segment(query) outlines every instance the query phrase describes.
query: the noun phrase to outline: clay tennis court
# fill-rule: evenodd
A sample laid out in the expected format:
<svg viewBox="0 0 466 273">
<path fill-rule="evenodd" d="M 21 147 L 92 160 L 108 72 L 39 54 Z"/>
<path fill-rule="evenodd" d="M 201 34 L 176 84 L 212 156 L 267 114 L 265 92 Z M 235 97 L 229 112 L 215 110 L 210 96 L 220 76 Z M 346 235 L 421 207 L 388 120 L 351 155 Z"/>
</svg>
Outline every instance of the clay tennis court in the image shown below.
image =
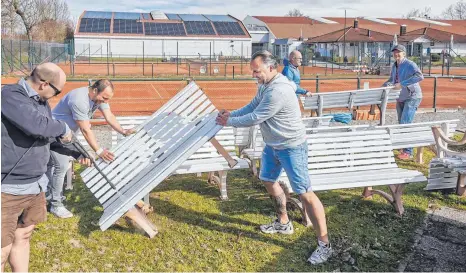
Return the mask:
<svg viewBox="0 0 466 273">
<path fill-rule="evenodd" d="M 115 91 L 115 95 L 110 104 L 113 112 L 119 116 L 149 115 L 154 112 L 186 85 L 187 81 L 114 81 Z M 252 99 L 256 92 L 257 86 L 255 82 L 250 80 L 220 81 L 197 81 L 197 83 L 206 93 L 218 109 L 227 109 L 231 110 L 239 108 L 246 104 Z M 437 108 L 444 108 L 455 109 L 459 107 L 466 108 L 466 80 L 460 79 L 452 79 L 443 78 L 437 80 Z M 357 86 L 357 79 L 346 80 L 322 79 L 319 82 L 319 92 L 327 92 L 349 90 L 355 90 Z M 434 79 L 430 78 L 421 82 L 424 97 L 420 108 L 433 108 L 434 83 Z M 54 107 L 60 98 L 69 91 L 87 85 L 87 81 L 80 82 L 67 82 L 63 91 L 58 97 L 50 100 L 51 107 Z M 381 86 L 385 79 L 375 78 L 377 79 L 361 79 L 361 89 L 363 86 L 364 82 L 368 82 L 370 87 L 377 87 Z M 301 84 L 303 88 L 315 93 L 316 85 L 315 80 L 303 80 Z M 12 83 L 17 81 L 16 77 L 2 79 L 2 84 Z M 389 107 L 394 108 L 395 104 L 390 104 Z"/>
</svg>

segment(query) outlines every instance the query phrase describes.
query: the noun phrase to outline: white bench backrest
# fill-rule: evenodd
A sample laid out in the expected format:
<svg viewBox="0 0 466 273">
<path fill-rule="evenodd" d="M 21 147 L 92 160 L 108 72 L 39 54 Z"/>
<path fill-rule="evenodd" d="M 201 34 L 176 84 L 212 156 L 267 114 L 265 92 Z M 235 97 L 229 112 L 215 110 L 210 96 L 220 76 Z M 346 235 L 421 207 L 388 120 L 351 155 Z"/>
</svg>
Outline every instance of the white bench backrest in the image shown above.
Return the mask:
<svg viewBox="0 0 466 273">
<path fill-rule="evenodd" d="M 197 150 L 220 131 L 222 127 L 214 123 L 217 113 L 215 107 L 196 83 L 192 82 L 182 90 L 137 128 L 137 133 L 124 139 L 112 150 L 116 156 L 115 160 L 108 164 L 102 161 L 96 163 L 116 188 L 116 189 L 94 168 L 87 168 L 81 175 L 85 184 L 104 207 L 104 213 L 99 223 L 103 231 L 130 209 L 136 202 L 142 198 L 167 177 Z"/>
<path fill-rule="evenodd" d="M 384 90 L 388 90 L 388 102 L 395 102 L 399 95 L 400 91 L 394 91 L 392 87 L 383 87 L 379 88 L 344 91 L 315 93 L 314 93 L 312 97 L 306 97 L 304 101 L 304 110 L 316 110 L 320 108 L 324 109 L 331 108 L 348 108 L 352 109 L 353 107 L 358 106 L 381 104 L 383 101 Z"/>
<path fill-rule="evenodd" d="M 335 173 L 342 173 L 363 170 L 373 170 L 397 167 L 395 162 L 391 144 L 390 137 L 386 130 L 357 131 L 355 132 L 341 132 L 327 131 L 323 127 L 314 134 L 307 135 L 308 147 L 308 168 L 310 174 Z"/>
</svg>

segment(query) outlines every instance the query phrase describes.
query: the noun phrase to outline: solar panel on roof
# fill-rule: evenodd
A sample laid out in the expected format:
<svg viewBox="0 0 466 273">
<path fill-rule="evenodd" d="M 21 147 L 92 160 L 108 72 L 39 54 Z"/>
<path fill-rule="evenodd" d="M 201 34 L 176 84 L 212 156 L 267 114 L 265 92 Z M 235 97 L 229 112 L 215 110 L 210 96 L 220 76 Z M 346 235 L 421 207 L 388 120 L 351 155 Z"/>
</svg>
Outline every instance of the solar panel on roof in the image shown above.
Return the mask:
<svg viewBox="0 0 466 273">
<path fill-rule="evenodd" d="M 114 15 L 114 19 L 126 19 L 139 20 L 141 18 L 141 14 L 140 13 L 128 12 L 115 12 Z"/>
<path fill-rule="evenodd" d="M 118 19 L 114 19 L 113 29 L 113 33 L 117 33 L 136 34 L 143 34 L 143 28 L 142 23 L 136 20 Z"/>
<path fill-rule="evenodd" d="M 227 15 L 206 15 L 204 14 L 205 17 L 214 22 L 236 22 L 236 20 L 231 17 Z"/>
<path fill-rule="evenodd" d="M 176 14 L 168 14 L 167 12 L 166 16 L 171 20 L 181 20 L 181 18 Z"/>
<path fill-rule="evenodd" d="M 82 18 L 80 23 L 79 32 L 98 33 L 110 33 L 110 26 L 111 20 L 109 19 L 86 18 L 85 18 Z"/>
<path fill-rule="evenodd" d="M 244 31 L 239 24 L 240 23 L 234 22 L 213 22 L 214 25 L 216 30 L 219 35 L 245 35 Z"/>
<path fill-rule="evenodd" d="M 145 35 L 170 36 L 186 36 L 186 33 L 182 23 L 157 23 L 145 22 L 144 25 L 145 31 Z"/>
<path fill-rule="evenodd" d="M 195 21 L 184 21 L 187 33 L 193 35 L 215 35 L 215 32 L 210 22 L 210 21 L 205 22 Z"/>
<path fill-rule="evenodd" d="M 178 14 L 180 18 L 184 21 L 210 21 L 207 18 L 202 15 L 198 14 Z"/>
<path fill-rule="evenodd" d="M 112 17 L 112 12 L 108 12 L 94 11 L 86 11 L 82 18 L 87 18 L 104 19 L 111 19 Z"/>
<path fill-rule="evenodd" d="M 144 13 L 142 14 L 143 18 L 143 19 L 147 20 L 151 20 L 152 18 L 150 14 L 151 13 Z"/>
</svg>

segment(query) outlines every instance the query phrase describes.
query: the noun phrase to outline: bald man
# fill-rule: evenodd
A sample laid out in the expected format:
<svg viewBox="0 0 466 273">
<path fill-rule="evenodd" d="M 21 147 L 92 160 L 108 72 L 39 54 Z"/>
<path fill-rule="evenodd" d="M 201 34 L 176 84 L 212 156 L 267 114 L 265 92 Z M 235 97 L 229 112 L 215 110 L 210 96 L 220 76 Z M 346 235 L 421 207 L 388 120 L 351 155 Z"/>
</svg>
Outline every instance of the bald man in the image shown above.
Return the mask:
<svg viewBox="0 0 466 273">
<path fill-rule="evenodd" d="M 30 246 L 29 242 L 35 225 L 46 220 L 45 193 L 47 186 L 48 180 L 45 174 L 51 149 L 78 158 L 80 153 L 66 147 L 58 141 L 67 142 L 71 141 L 71 131 L 65 122 L 53 119 L 50 107 L 47 101 L 60 93 L 66 82 L 66 75 L 59 67 L 52 63 L 45 63 L 36 67 L 28 78 L 19 80 L 18 84 L 5 85 L 1 91 L 1 145 L 1 212 L 2 216 L 1 231 L 1 269 L 3 273 L 7 259 L 13 272 L 23 272 L 28 271 Z"/>
<path fill-rule="evenodd" d="M 288 63 L 287 63 L 282 71 L 282 74 L 288 78 L 291 81 L 295 83 L 297 87 L 296 94 L 298 96 L 300 95 L 311 96 L 311 92 L 308 91 L 300 87 L 300 72 L 298 68 L 298 67 L 302 65 L 302 55 L 299 51 L 295 50 L 293 50 L 290 54 Z"/>
</svg>

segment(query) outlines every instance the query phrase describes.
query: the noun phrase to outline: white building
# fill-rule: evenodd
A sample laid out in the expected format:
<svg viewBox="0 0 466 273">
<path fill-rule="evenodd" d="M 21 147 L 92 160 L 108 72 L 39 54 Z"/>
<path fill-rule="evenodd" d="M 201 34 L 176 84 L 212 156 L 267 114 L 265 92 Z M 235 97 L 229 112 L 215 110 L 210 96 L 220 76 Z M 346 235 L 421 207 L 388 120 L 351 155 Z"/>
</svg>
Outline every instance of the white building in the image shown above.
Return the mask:
<svg viewBox="0 0 466 273">
<path fill-rule="evenodd" d="M 251 37 L 241 21 L 229 15 L 174 14 L 168 14 L 157 11 L 148 13 L 110 12 L 84 11 L 79 19 L 75 31 L 75 40 L 74 53 L 77 58 L 96 57 L 137 57 L 156 58 L 190 58 L 229 57 L 249 57 L 251 53 Z"/>
</svg>

